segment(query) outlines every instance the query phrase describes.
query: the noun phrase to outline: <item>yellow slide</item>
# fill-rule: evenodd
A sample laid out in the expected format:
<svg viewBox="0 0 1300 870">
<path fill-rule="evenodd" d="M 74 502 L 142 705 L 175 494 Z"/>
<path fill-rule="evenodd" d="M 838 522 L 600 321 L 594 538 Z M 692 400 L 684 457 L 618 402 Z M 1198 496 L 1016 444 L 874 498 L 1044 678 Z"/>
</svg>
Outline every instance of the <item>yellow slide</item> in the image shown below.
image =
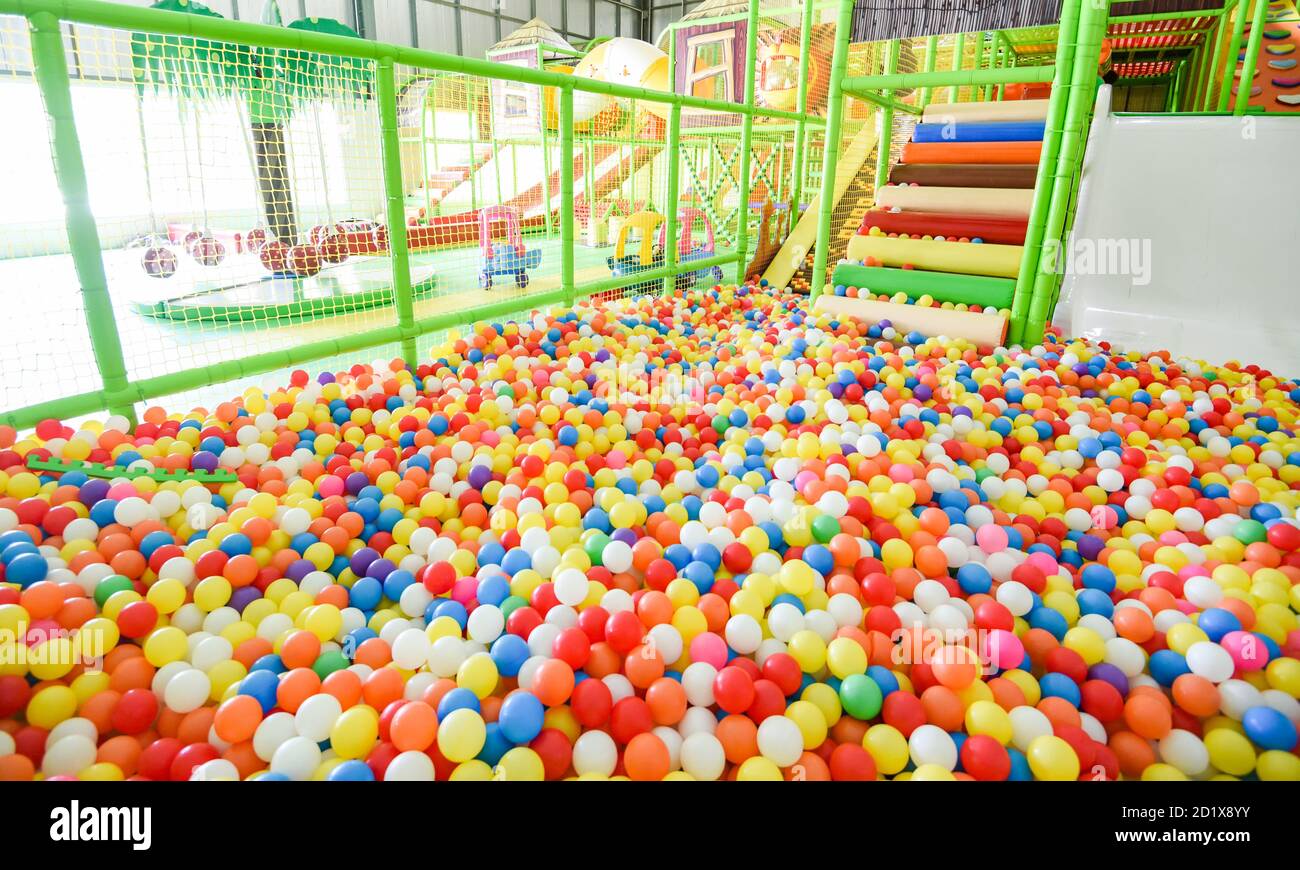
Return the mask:
<svg viewBox="0 0 1300 870">
<path fill-rule="evenodd" d="M 820 208 L 820 194 L 813 197 L 803 215 L 794 227 L 762 276 L 772 287 L 785 288 L 815 242 Z M 853 179 L 858 173 L 876 145 L 877 133 L 873 119 L 868 119 L 839 157 L 836 170 L 833 205 L 837 205 Z"/>
</svg>

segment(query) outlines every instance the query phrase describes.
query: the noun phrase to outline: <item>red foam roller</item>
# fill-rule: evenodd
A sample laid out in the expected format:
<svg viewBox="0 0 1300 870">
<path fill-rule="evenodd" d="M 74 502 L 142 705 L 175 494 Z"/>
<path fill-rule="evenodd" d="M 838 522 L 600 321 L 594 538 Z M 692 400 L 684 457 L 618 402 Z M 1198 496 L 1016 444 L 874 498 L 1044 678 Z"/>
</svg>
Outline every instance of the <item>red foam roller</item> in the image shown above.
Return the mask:
<svg viewBox="0 0 1300 870">
<path fill-rule="evenodd" d="M 866 235 L 872 227 L 877 227 L 884 233 L 907 234 L 911 236 L 932 235 L 961 238 L 980 238 L 989 243 L 1019 245 L 1024 243 L 1027 221 L 1023 219 L 978 214 L 960 215 L 911 211 L 893 212 L 882 209 L 872 209 L 865 214 L 858 233 Z"/>
</svg>

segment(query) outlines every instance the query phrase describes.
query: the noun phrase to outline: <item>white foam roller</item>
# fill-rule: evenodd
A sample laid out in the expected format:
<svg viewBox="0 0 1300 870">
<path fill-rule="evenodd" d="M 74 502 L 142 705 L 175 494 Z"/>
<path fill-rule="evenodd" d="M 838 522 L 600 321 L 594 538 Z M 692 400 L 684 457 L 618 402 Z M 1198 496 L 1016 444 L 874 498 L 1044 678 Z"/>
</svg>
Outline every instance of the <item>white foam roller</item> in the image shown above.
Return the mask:
<svg viewBox="0 0 1300 870">
<path fill-rule="evenodd" d="M 1049 101 L 1045 99 L 1039 100 L 1019 100 L 998 102 L 932 103 L 923 110 L 922 120 L 926 123 L 944 123 L 948 121 L 964 123 L 972 122 L 1017 121 L 1038 121 L 1046 119 Z"/>
<path fill-rule="evenodd" d="M 1007 327 L 1007 319 L 996 314 L 972 312 L 878 301 L 869 299 L 842 297 L 823 293 L 814 305 L 817 311 L 874 323 L 888 318 L 896 330 L 904 333 L 916 330 L 927 336 L 942 336 L 964 338 L 983 346 L 1000 346 L 1005 338 Z"/>
<path fill-rule="evenodd" d="M 1031 208 L 1034 191 L 1029 189 L 932 187 L 888 185 L 877 191 L 876 205 L 886 208 L 898 208 L 908 211 L 923 211 L 953 214 L 977 214 L 1027 218 Z"/>
</svg>

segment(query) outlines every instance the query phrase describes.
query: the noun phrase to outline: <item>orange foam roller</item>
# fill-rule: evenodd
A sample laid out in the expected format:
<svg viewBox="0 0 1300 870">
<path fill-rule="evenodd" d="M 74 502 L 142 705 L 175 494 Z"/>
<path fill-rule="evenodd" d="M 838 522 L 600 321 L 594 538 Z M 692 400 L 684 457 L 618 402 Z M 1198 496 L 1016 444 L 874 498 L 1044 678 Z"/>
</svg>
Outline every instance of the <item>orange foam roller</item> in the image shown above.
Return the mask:
<svg viewBox="0 0 1300 870">
<path fill-rule="evenodd" d="M 901 163 L 984 164 L 1037 164 L 1043 143 L 1034 141 L 1020 142 L 970 142 L 906 143 L 903 148 Z"/>
</svg>

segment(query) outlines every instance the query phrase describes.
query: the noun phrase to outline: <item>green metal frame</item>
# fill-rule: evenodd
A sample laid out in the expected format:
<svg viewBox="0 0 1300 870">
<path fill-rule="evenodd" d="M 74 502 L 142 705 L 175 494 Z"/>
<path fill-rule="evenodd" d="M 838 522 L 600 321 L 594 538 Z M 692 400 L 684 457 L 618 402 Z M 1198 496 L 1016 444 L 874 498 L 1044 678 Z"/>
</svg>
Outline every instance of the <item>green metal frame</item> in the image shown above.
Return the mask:
<svg viewBox="0 0 1300 870">
<path fill-rule="evenodd" d="M 761 134 L 754 127 L 754 118 L 778 122 L 802 139 L 823 120 L 807 116 L 807 95 L 794 113 L 755 105 L 753 80 L 758 27 L 752 27 L 747 53 L 750 71 L 744 103 L 732 103 L 640 88 L 350 37 L 89 0 L 0 0 L 0 14 L 26 17 L 30 24 L 34 78 L 49 118 L 51 152 L 65 206 L 66 229 L 100 381 L 100 388 L 0 412 L 0 423 L 27 430 L 44 418 L 71 418 L 107 410 L 135 422 L 134 403 L 389 344 L 398 344 L 408 361 L 417 358 L 416 340 L 425 334 L 544 306 L 574 303 L 578 297 L 679 274 L 718 266 L 745 265 L 743 243 L 730 253 L 677 264 L 674 247 L 665 267 L 576 286 L 574 263 L 573 93 L 577 91 L 668 105 L 671 119 L 669 138 L 681 141 L 680 116 L 684 107 L 741 117 L 742 200 L 748 197 L 751 142 Z M 381 163 L 389 229 L 395 323 L 385 326 L 148 378 L 130 380 L 109 294 L 96 220 L 89 206 L 86 172 L 72 106 L 70 78 L 60 24 L 71 23 L 254 46 L 340 55 L 376 64 L 376 96 L 380 118 Z M 394 75 L 398 64 L 436 75 L 466 75 L 559 89 L 559 152 L 569 156 L 560 167 L 561 286 L 544 292 L 486 302 L 424 318 L 415 316 L 405 215 Z M 677 181 L 676 161 L 668 161 L 670 197 Z M 811 21 L 813 3 L 790 8 Z M 742 216 L 738 241 L 745 242 L 748 228 Z M 756 9 L 747 16 L 756 25 Z M 716 129 L 691 132 L 718 134 Z"/>
</svg>

